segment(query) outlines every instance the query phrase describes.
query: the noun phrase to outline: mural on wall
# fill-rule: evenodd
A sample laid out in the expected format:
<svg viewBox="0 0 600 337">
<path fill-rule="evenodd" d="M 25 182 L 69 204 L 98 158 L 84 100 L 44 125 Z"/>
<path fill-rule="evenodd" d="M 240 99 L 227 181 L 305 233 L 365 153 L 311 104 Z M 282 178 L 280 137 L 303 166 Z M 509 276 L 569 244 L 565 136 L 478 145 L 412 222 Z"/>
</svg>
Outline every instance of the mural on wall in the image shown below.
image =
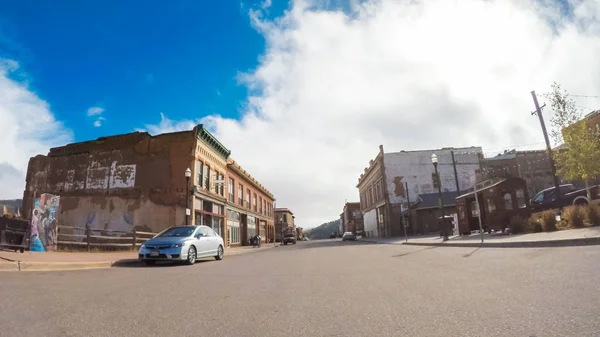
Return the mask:
<svg viewBox="0 0 600 337">
<path fill-rule="evenodd" d="M 133 212 L 126 211 L 118 212 L 97 212 L 93 210 L 88 212 L 85 227 L 100 231 L 107 231 L 106 235 L 110 235 L 110 231 L 119 231 L 128 232 L 133 230 L 134 216 Z"/>
<path fill-rule="evenodd" d="M 55 250 L 57 242 L 56 241 L 57 235 L 58 221 L 57 217 L 60 200 L 60 196 L 49 194 L 41 194 L 34 202 L 31 220 L 31 251 L 40 251 Z"/>
</svg>

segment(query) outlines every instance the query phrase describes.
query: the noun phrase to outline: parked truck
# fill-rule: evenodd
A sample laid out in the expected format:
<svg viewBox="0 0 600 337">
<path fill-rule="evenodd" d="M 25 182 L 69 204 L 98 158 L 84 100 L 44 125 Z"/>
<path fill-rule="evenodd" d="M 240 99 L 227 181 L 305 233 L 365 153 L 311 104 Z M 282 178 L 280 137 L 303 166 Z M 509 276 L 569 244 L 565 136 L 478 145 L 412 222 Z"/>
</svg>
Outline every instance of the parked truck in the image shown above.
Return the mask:
<svg viewBox="0 0 600 337">
<path fill-rule="evenodd" d="M 530 202 L 532 213 L 565 207 L 571 205 L 579 205 L 583 206 L 587 205 L 600 203 L 600 185 L 597 185 L 590 187 L 591 195 L 591 200 L 588 197 L 586 188 L 578 190 L 573 184 L 564 184 L 559 186 L 561 197 L 560 203 L 558 200 L 556 193 L 555 187 L 548 188 L 536 194 L 536 195 Z"/>
</svg>

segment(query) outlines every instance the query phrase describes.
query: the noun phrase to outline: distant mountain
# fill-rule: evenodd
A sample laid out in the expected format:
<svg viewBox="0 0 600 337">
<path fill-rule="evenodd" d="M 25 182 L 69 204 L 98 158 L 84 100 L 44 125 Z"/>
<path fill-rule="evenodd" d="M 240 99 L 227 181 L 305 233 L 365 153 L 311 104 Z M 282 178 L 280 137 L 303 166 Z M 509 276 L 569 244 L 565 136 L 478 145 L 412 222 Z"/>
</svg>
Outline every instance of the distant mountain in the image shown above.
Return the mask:
<svg viewBox="0 0 600 337">
<path fill-rule="evenodd" d="M 10 199 L 6 200 L 0 200 L 0 214 L 1 216 L 3 210 L 3 206 L 6 206 L 7 210 L 11 213 L 15 211 L 17 208 L 21 208 L 22 206 L 22 199 Z"/>
<path fill-rule="evenodd" d="M 320 226 L 316 227 L 304 232 L 311 240 L 330 239 L 329 238 L 332 233 L 337 233 L 339 228 L 340 218 L 336 220 L 321 224 Z"/>
</svg>

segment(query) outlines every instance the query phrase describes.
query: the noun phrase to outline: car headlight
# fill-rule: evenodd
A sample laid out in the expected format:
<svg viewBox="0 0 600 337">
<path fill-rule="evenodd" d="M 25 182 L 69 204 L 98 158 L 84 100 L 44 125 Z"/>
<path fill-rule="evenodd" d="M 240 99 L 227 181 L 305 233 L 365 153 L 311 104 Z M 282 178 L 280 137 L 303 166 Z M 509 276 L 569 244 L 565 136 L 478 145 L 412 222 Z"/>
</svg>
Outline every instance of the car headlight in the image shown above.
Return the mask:
<svg viewBox="0 0 600 337">
<path fill-rule="evenodd" d="M 187 245 L 187 243 L 189 242 L 185 241 L 184 242 L 171 245 L 171 248 L 179 248 Z"/>
<path fill-rule="evenodd" d="M 146 249 L 145 243 L 144 245 L 143 243 L 140 247 L 140 250 Z"/>
</svg>

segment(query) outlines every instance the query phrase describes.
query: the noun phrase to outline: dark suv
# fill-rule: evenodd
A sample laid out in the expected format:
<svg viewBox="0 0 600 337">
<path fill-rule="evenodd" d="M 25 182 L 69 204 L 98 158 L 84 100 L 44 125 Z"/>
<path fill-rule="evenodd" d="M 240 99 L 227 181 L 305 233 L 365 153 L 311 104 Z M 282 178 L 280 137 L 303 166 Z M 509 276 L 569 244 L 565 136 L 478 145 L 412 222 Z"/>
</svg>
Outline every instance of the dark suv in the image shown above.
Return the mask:
<svg viewBox="0 0 600 337">
<path fill-rule="evenodd" d="M 285 234 L 283 239 L 282 241 L 284 245 L 287 245 L 289 243 L 296 244 L 296 238 L 294 234 Z"/>
</svg>

